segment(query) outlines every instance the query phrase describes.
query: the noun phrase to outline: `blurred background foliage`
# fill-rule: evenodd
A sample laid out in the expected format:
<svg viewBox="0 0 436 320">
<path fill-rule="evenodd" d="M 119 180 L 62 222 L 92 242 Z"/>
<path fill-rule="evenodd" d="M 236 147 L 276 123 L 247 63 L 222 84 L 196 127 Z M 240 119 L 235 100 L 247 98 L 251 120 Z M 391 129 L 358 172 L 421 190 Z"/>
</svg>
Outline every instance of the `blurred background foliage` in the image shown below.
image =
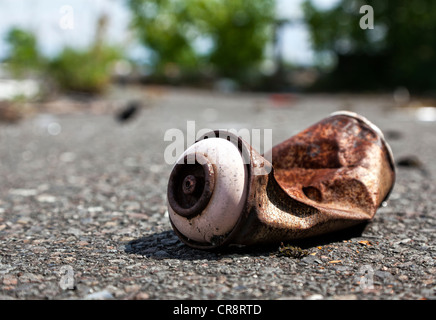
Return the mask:
<svg viewBox="0 0 436 320">
<path fill-rule="evenodd" d="M 88 93 L 102 93 L 112 80 L 112 70 L 115 63 L 123 57 L 123 53 L 120 47 L 107 45 L 104 40 L 108 19 L 106 15 L 101 15 L 97 23 L 95 38 L 90 47 L 84 50 L 80 50 L 70 47 L 64 48 L 59 55 L 50 62 L 48 70 L 53 77 L 59 87 L 64 90 Z"/>
<path fill-rule="evenodd" d="M 207 75 L 230 78 L 240 82 L 250 82 L 250 79 L 256 78 L 259 65 L 263 60 L 266 44 L 272 38 L 275 9 L 275 4 L 274 0 L 255 1 L 251 0 L 129 0 L 128 4 L 133 14 L 132 26 L 143 44 L 152 51 L 152 62 L 155 76 L 175 79 L 192 76 Z"/>
<path fill-rule="evenodd" d="M 111 83 L 111 67 L 114 61 L 121 57 L 120 50 L 114 47 L 106 46 L 93 46 L 85 50 L 79 50 L 69 47 L 63 49 L 59 56 L 51 61 L 48 69 L 53 78 L 61 89 L 68 91 L 73 91 L 87 93 L 101 93 Z"/>
<path fill-rule="evenodd" d="M 10 51 L 8 56 L 5 61 L 12 75 L 19 78 L 29 76 L 29 74 L 37 72 L 45 65 L 46 60 L 39 54 L 36 36 L 31 32 L 14 27 L 9 30 L 6 40 L 10 47 Z"/>
<path fill-rule="evenodd" d="M 404 87 L 412 92 L 434 94 L 436 85 L 436 47 L 436 0 L 338 0 L 332 8 L 322 9 L 315 5 L 315 0 L 306 0 L 303 4 L 304 17 L 288 20 L 278 18 L 275 0 L 119 0 L 124 2 L 131 15 L 131 26 L 135 38 L 150 54 L 150 60 L 133 64 L 133 70 L 142 70 L 146 65 L 147 72 L 141 79 L 148 83 L 163 83 L 206 86 L 225 80 L 230 81 L 230 86 L 246 90 L 279 91 L 311 90 L 322 91 L 384 91 Z M 94 42 L 85 49 L 66 47 L 54 57 L 45 57 L 38 51 L 38 40 L 32 32 L 12 27 L 6 38 L 10 49 L 5 61 L 11 74 L 16 77 L 40 77 L 60 90 L 96 93 L 103 92 L 113 79 L 113 66 L 118 61 L 127 59 L 123 47 L 107 44 L 105 32 L 107 18 L 102 15 L 96 25 Z M 283 46 L 279 40 L 283 27 L 293 23 L 308 27 L 316 60 L 314 65 L 297 66 L 290 61 L 283 61 L 281 50 Z M 374 29 L 362 30 L 359 23 L 363 15 L 360 11 L 362 5 L 371 5 L 374 10 Z"/>
<path fill-rule="evenodd" d="M 304 6 L 305 19 L 310 29 L 313 47 L 318 54 L 320 65 L 326 64 L 327 59 L 330 70 L 317 84 L 313 89 L 318 90 L 345 90 L 356 91 L 393 89 L 400 86 L 405 87 L 416 92 L 433 92 L 436 87 L 436 74 L 431 71 L 436 69 L 436 1 L 430 0 L 340 0 L 335 7 L 329 10 L 321 10 L 316 8 L 311 1 L 305 1 Z M 359 23 L 363 15 L 359 11 L 362 5 L 372 5 L 374 13 L 374 29 L 361 30 Z"/>
<path fill-rule="evenodd" d="M 43 95 L 54 93 L 48 91 L 65 92 L 75 92 L 93 94 L 102 93 L 112 80 L 112 71 L 114 63 L 123 57 L 122 49 L 116 46 L 111 46 L 105 43 L 105 31 L 107 23 L 107 17 L 102 15 L 97 22 L 94 41 L 88 48 L 82 49 L 67 47 L 63 48 L 59 54 L 50 58 L 42 56 L 38 48 L 38 42 L 36 36 L 32 31 L 20 29 L 15 27 L 9 31 L 6 40 L 10 49 L 5 61 L 7 68 L 14 77 L 19 79 L 32 78 L 40 79 L 44 84 L 42 90 L 44 90 Z"/>
</svg>

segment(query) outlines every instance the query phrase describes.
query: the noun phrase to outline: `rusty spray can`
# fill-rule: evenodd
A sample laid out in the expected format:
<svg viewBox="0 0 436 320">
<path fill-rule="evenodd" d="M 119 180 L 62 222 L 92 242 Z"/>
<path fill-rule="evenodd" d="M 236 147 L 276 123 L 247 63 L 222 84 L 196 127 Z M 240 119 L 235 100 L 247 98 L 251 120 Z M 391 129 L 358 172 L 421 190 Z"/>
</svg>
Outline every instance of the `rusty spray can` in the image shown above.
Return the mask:
<svg viewBox="0 0 436 320">
<path fill-rule="evenodd" d="M 345 111 L 333 114 L 272 148 L 267 157 L 261 155 L 240 137 L 227 131 L 215 131 L 203 136 L 193 145 L 186 150 L 174 166 L 170 175 L 167 192 L 169 218 L 174 231 L 185 244 L 198 249 L 211 249 L 233 244 L 244 245 L 285 242 L 324 234 L 347 228 L 371 220 L 382 203 L 387 200 L 395 181 L 395 170 L 392 152 L 380 129 L 360 115 Z"/>
</svg>

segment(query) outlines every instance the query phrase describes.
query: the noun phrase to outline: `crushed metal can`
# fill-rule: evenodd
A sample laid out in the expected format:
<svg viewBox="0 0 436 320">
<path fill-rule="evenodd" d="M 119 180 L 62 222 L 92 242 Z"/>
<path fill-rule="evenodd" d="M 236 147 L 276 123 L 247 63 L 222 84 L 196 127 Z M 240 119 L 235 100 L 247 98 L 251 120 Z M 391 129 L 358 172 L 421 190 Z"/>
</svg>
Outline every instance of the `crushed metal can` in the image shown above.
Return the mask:
<svg viewBox="0 0 436 320">
<path fill-rule="evenodd" d="M 227 131 L 216 131 L 205 135 L 187 149 L 174 166 L 169 179 L 167 194 L 169 218 L 174 231 L 185 244 L 198 249 L 211 249 L 229 245 L 247 245 L 284 242 L 316 236 L 351 227 L 371 220 L 382 203 L 387 200 L 395 181 L 395 168 L 392 152 L 379 128 L 363 117 L 354 113 L 344 111 L 335 113 L 276 146 L 266 156 L 260 154 L 241 138 Z"/>
</svg>

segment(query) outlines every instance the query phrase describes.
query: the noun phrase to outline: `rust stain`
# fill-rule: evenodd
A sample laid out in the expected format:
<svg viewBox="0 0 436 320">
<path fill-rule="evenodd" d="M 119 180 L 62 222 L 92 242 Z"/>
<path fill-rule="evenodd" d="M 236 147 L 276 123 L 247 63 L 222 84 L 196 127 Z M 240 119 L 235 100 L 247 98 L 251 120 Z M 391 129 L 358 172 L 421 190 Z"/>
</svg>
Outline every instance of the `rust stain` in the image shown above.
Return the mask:
<svg viewBox="0 0 436 320">
<path fill-rule="evenodd" d="M 372 246 L 372 243 L 370 241 L 366 240 L 362 240 L 362 241 L 357 242 L 362 245 L 371 246 Z"/>
</svg>

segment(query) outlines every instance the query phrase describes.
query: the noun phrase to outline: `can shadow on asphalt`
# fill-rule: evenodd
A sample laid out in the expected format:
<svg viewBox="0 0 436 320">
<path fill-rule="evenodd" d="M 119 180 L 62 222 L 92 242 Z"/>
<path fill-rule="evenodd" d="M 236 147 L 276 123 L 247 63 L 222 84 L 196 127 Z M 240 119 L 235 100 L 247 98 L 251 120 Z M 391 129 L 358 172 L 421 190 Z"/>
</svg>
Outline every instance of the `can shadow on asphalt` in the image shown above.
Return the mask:
<svg viewBox="0 0 436 320">
<path fill-rule="evenodd" d="M 156 233 L 132 240 L 125 244 L 125 252 L 129 254 L 139 255 L 154 259 L 169 259 L 192 260 L 202 259 L 213 260 L 218 260 L 226 257 L 243 256 L 269 256 L 277 254 L 280 243 L 248 246 L 229 246 L 222 248 L 207 251 L 191 248 L 183 243 L 171 229 L 163 232 Z M 356 226 L 335 232 L 323 235 L 286 243 L 286 245 L 291 245 L 303 249 L 309 250 L 316 247 L 352 239 L 356 237 L 361 237 L 366 228 L 371 222 L 365 222 Z"/>
</svg>

